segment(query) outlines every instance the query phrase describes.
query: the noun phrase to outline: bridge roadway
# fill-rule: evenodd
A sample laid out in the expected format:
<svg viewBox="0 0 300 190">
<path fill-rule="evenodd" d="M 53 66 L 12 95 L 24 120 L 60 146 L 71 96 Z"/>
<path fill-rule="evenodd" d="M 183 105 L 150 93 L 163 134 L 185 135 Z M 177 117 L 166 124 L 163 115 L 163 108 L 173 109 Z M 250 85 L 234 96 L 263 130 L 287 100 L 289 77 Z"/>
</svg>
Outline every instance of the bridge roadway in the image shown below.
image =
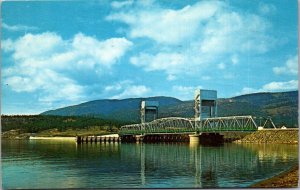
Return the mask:
<svg viewBox="0 0 300 190">
<path fill-rule="evenodd" d="M 119 132 L 119 135 L 139 135 L 162 134 L 181 134 L 186 133 L 190 134 L 201 133 L 215 133 L 235 131 L 242 132 L 256 131 L 259 127 L 252 116 L 231 116 L 229 117 L 221 117 L 209 118 L 201 120 L 196 120 L 192 118 L 185 118 L 175 117 L 163 118 L 155 120 L 151 122 L 144 123 L 138 124 L 134 124 L 122 126 Z M 264 119 L 262 128 L 267 125 L 269 120 L 275 128 L 273 122 L 269 119 Z"/>
</svg>

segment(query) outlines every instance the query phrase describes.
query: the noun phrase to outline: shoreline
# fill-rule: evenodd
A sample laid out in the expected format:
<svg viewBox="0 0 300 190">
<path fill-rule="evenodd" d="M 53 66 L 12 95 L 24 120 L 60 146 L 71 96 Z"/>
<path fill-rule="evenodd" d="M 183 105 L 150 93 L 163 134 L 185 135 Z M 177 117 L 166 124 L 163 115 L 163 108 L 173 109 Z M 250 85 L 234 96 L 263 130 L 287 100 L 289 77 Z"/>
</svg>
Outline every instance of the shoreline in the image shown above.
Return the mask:
<svg viewBox="0 0 300 190">
<path fill-rule="evenodd" d="M 296 164 L 286 171 L 280 173 L 272 177 L 256 183 L 248 187 L 252 188 L 294 188 L 298 187 L 299 181 L 299 166 L 300 165 Z"/>
</svg>

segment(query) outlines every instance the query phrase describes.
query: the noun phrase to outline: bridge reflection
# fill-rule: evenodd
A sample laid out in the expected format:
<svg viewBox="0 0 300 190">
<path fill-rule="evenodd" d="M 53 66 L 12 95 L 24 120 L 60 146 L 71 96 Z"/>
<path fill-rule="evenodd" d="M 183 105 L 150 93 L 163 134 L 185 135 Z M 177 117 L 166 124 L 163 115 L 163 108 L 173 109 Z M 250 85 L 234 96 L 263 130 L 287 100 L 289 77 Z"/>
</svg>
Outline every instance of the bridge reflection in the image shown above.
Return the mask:
<svg viewBox="0 0 300 190">
<path fill-rule="evenodd" d="M 126 161 L 128 156 L 133 157 L 137 156 L 137 159 L 140 164 L 140 176 L 141 184 L 146 187 L 151 184 L 153 179 L 158 178 L 162 179 L 166 185 L 170 185 L 178 183 L 177 176 L 183 176 L 188 179 L 194 178 L 194 181 L 189 188 L 203 188 L 220 187 L 225 178 L 231 178 L 233 182 L 231 187 L 238 186 L 238 181 L 255 181 L 258 175 L 257 173 L 264 172 L 268 175 L 268 172 L 263 169 L 270 162 L 266 162 L 267 157 L 261 158 L 261 154 L 265 155 L 269 155 L 273 153 L 272 149 L 265 148 L 263 150 L 261 146 L 247 146 L 236 144 L 227 144 L 217 147 L 195 146 L 182 143 L 182 144 L 167 143 L 163 144 L 135 144 L 135 151 L 132 151 L 132 146 L 127 144 L 122 144 L 121 151 L 121 157 Z M 291 151 L 295 151 L 296 146 L 289 150 L 281 149 L 277 156 L 277 160 L 273 161 L 273 166 L 278 165 L 279 160 Z M 128 151 L 133 152 L 128 155 Z M 297 157 L 297 154 L 291 156 Z"/>
<path fill-rule="evenodd" d="M 28 160 L 36 160 L 36 163 L 43 163 L 43 168 L 49 168 L 47 175 L 55 176 L 58 170 L 66 176 L 71 176 L 76 175 L 80 176 L 80 183 L 86 185 L 86 187 L 113 187 L 118 188 L 125 187 L 132 188 L 163 187 L 174 188 L 198 188 L 233 187 L 244 187 L 259 180 L 267 178 L 287 169 L 294 163 L 298 163 L 298 146 L 280 144 L 274 145 L 252 144 L 242 144 L 226 143 L 221 146 L 202 146 L 185 143 L 143 143 L 139 144 L 125 143 L 101 143 L 97 144 L 93 143 L 82 144 L 70 143 L 40 141 L 23 143 L 13 142 L 6 142 L 3 154 L 4 160 L 9 151 L 14 151 L 16 155 L 30 152 Z M 90 184 L 91 178 L 96 179 Z"/>
</svg>

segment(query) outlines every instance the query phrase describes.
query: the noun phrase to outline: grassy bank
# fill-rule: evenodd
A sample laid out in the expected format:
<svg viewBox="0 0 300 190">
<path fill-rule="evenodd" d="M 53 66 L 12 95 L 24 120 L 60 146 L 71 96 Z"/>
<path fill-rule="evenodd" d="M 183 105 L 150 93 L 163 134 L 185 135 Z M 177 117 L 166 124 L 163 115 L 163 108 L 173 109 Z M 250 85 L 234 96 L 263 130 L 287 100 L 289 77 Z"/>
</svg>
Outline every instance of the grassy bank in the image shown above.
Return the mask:
<svg viewBox="0 0 300 190">
<path fill-rule="evenodd" d="M 297 165 L 287 171 L 273 177 L 269 179 L 262 181 L 250 186 L 250 187 L 255 188 L 289 188 L 298 187 L 299 170 L 299 166 Z"/>
</svg>

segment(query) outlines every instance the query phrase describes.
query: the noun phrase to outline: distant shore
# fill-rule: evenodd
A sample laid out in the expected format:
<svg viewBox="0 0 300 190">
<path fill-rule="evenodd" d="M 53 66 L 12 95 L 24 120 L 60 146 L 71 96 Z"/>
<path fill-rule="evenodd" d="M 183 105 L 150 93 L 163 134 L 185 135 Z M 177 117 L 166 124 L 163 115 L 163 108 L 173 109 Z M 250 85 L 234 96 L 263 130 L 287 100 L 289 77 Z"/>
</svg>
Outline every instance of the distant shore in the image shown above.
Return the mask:
<svg viewBox="0 0 300 190">
<path fill-rule="evenodd" d="M 60 131 L 55 128 L 53 129 L 52 129 L 41 131 L 37 133 L 25 133 L 20 130 L 21 129 L 7 131 L 1 133 L 1 138 L 4 139 L 14 139 L 18 140 L 23 139 L 28 139 L 31 137 L 40 137 L 49 138 L 58 137 L 56 138 L 65 137 L 69 137 L 74 138 L 77 136 L 91 136 L 108 135 L 117 132 L 106 131 L 106 130 L 95 128 L 97 129 L 68 129 L 64 131 Z"/>
<path fill-rule="evenodd" d="M 30 136 L 29 139 L 32 140 L 63 140 L 74 141 L 74 142 L 76 141 L 76 137 L 36 137 Z"/>
<path fill-rule="evenodd" d="M 281 173 L 273 177 L 262 181 L 257 183 L 250 186 L 252 188 L 293 188 L 298 187 L 299 171 L 299 165 L 297 164 L 287 171 Z"/>
</svg>

